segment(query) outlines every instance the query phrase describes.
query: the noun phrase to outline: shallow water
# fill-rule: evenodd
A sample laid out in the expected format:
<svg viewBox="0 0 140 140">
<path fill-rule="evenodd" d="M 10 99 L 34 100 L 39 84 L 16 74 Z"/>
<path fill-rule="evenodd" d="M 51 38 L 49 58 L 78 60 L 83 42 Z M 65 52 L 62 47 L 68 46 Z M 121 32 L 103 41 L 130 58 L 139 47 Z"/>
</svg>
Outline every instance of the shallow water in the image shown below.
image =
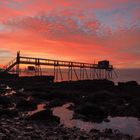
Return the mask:
<svg viewBox="0 0 140 140">
<path fill-rule="evenodd" d="M 61 124 L 63 124 L 67 127 L 75 127 L 80 128 L 84 130 L 88 131 L 94 128 L 95 129 L 101 130 L 101 131 L 105 129 L 106 128 L 110 128 L 114 130 L 116 129 L 125 134 L 127 134 L 132 135 L 136 137 L 140 137 L 140 122 L 137 118 L 131 117 L 115 117 L 113 118 L 109 117 L 107 118 L 111 121 L 109 122 L 96 123 L 92 122 L 85 122 L 81 120 L 77 119 L 72 119 L 74 111 L 70 110 L 66 108 L 69 107 L 70 103 L 69 103 L 59 107 L 57 107 L 53 109 L 53 114 L 59 117 L 60 117 Z"/>
<path fill-rule="evenodd" d="M 33 111 L 29 111 L 27 114 L 28 116 L 29 114 L 29 116 L 34 114 L 40 111 L 42 111 L 46 109 L 44 108 L 46 104 L 42 103 L 37 105 L 37 109 Z"/>
</svg>

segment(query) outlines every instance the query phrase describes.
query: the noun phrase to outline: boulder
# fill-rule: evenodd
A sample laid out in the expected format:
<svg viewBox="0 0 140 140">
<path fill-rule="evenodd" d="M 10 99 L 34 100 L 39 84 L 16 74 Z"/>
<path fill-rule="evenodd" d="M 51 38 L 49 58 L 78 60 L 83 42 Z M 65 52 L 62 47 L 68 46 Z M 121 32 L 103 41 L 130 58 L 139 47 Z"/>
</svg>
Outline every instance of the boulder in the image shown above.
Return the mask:
<svg viewBox="0 0 140 140">
<path fill-rule="evenodd" d="M 10 106 L 12 103 L 12 98 L 10 97 L 4 96 L 0 96 L 0 105 L 6 106 Z"/>
<path fill-rule="evenodd" d="M 37 109 L 37 103 L 33 100 L 27 100 L 24 98 L 20 98 L 17 102 L 17 103 L 16 107 L 21 110 L 33 110 Z"/>
<path fill-rule="evenodd" d="M 57 98 L 58 99 L 51 100 L 47 106 L 45 107 L 53 107 L 62 106 L 64 103 L 65 102 L 61 100 Z"/>
<path fill-rule="evenodd" d="M 140 85 L 137 85 L 139 84 L 135 81 L 129 81 L 127 82 L 119 82 L 117 88 L 118 90 L 118 94 L 119 96 L 129 100 L 131 100 L 131 98 L 140 97 L 140 93 L 139 95 L 140 91 Z"/>
<path fill-rule="evenodd" d="M 53 122 L 59 123 L 60 121 L 59 117 L 53 115 L 52 110 L 48 109 L 45 110 L 41 111 L 40 111 L 36 113 L 33 114 L 26 119 L 31 120 L 36 120 L 40 121 Z"/>
<path fill-rule="evenodd" d="M 87 96 L 84 100 L 92 103 L 97 103 L 109 101 L 109 100 L 114 99 L 114 97 L 113 93 L 110 92 L 105 90 L 101 90 L 101 91 L 94 92 L 94 93 Z"/>
<path fill-rule="evenodd" d="M 113 109 L 111 113 L 110 111 L 110 115 L 113 116 L 125 116 L 126 112 L 126 107 L 122 105 L 117 105 L 114 107 L 114 111 Z"/>
<path fill-rule="evenodd" d="M 140 109 L 140 98 L 137 97 L 137 98 L 131 100 L 130 104 L 136 106 L 134 107 Z"/>
<path fill-rule="evenodd" d="M 135 81 L 129 81 L 127 82 L 118 82 L 118 87 L 123 88 L 129 88 L 138 87 L 139 86 L 137 82 Z"/>
<path fill-rule="evenodd" d="M 95 121 L 99 122 L 105 120 L 103 119 L 107 118 L 108 114 L 108 110 L 100 106 L 95 105 L 90 103 L 85 103 L 85 104 L 78 107 L 75 111 L 77 113 L 81 114 L 94 121 Z"/>
<path fill-rule="evenodd" d="M 0 109 L 0 116 L 3 116 L 14 117 L 18 115 L 18 111 L 14 109 L 10 110 L 11 109 Z"/>
</svg>

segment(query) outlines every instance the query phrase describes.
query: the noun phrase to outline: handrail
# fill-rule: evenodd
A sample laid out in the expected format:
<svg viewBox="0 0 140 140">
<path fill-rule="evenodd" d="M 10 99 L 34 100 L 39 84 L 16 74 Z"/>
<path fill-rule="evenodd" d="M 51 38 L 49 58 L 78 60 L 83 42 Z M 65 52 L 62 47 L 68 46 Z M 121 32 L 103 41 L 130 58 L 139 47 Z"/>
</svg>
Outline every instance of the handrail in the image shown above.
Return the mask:
<svg viewBox="0 0 140 140">
<path fill-rule="evenodd" d="M 20 56 L 21 59 L 35 59 L 33 60 L 37 59 L 35 60 L 48 61 L 54 61 L 58 62 L 59 61 L 61 63 L 73 63 L 82 64 L 89 65 L 93 65 L 95 64 L 81 62 L 77 62 L 67 61 L 57 60 L 53 59 L 55 60 L 51 59 L 47 59 L 39 58 L 28 57 L 24 57 Z"/>
<path fill-rule="evenodd" d="M 19 64 L 27 64 L 42 65 L 52 65 L 57 66 L 72 67 L 88 68 L 100 69 L 104 69 L 111 70 L 115 69 L 113 67 L 113 65 L 110 65 L 106 68 L 99 67 L 98 64 L 93 64 L 89 63 L 79 62 L 66 61 L 49 59 L 38 58 L 28 57 L 18 56 L 11 61 L 5 66 L 5 71 L 8 71 L 18 63 Z"/>
<path fill-rule="evenodd" d="M 13 60 L 9 62 L 5 67 L 4 65 L 5 69 L 9 69 L 7 68 L 9 67 L 16 62 L 16 58 L 13 59 Z"/>
<path fill-rule="evenodd" d="M 24 57 L 20 56 L 21 63 L 22 61 L 26 62 L 24 61 L 29 62 L 37 63 L 39 62 L 35 60 L 39 60 L 40 65 L 41 63 L 46 64 L 53 64 L 51 65 L 55 64 L 54 65 L 60 64 L 58 65 L 64 65 L 62 66 L 67 65 L 69 65 L 81 67 L 97 68 L 99 68 L 98 65 L 99 64 L 94 64 L 81 62 L 77 62 L 67 61 L 57 60 L 53 59 L 55 60 L 49 59 L 38 58 L 28 57 Z M 110 64 L 108 68 L 110 69 L 113 69 L 113 66 L 111 65 Z"/>
</svg>

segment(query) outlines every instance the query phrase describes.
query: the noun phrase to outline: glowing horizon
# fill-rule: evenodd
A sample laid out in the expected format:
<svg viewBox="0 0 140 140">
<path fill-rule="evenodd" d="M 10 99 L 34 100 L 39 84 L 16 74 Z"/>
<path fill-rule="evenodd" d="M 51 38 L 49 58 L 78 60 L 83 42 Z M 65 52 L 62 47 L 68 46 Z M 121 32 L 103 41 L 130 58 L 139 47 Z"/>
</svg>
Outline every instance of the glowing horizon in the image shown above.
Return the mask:
<svg viewBox="0 0 140 140">
<path fill-rule="evenodd" d="M 23 56 L 37 57 L 44 58 L 83 62 L 94 63 L 94 61 L 105 60 L 110 60 L 112 64 L 119 68 L 140 68 L 140 1 L 138 0 L 78 0 L 76 1 L 60 0 L 0 0 L 0 59 L 1 61 L 0 66 L 3 66 L 11 60 L 16 56 L 16 52 L 20 50 Z"/>
</svg>

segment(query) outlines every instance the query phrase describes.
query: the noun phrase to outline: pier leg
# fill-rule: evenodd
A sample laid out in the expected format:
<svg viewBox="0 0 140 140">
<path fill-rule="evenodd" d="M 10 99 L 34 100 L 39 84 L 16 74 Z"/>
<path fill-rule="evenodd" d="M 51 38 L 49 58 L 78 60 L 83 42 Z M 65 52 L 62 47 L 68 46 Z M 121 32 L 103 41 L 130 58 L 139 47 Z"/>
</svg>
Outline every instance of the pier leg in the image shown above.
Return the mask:
<svg viewBox="0 0 140 140">
<path fill-rule="evenodd" d="M 92 68 L 90 68 L 89 72 L 90 70 L 90 76 L 89 78 L 91 81 L 92 77 Z"/>
<path fill-rule="evenodd" d="M 19 74 L 19 62 L 16 66 L 16 74 L 20 75 Z"/>
<path fill-rule="evenodd" d="M 86 78 L 89 79 L 86 67 L 85 70 Z"/>
<path fill-rule="evenodd" d="M 72 68 L 73 67 L 69 66 L 68 71 L 68 80 L 71 81 L 73 76 L 72 75 Z"/>
<path fill-rule="evenodd" d="M 58 81 L 58 67 L 57 65 L 56 72 L 56 81 Z"/>
<path fill-rule="evenodd" d="M 54 78 L 56 82 L 56 68 L 54 63 Z"/>
<path fill-rule="evenodd" d="M 80 66 L 80 80 L 82 80 L 82 68 Z"/>
<path fill-rule="evenodd" d="M 79 78 L 74 67 L 73 68 L 74 72 L 77 79 L 78 81 L 79 79 Z"/>
<path fill-rule="evenodd" d="M 73 77 L 72 67 L 70 67 L 70 73 L 71 77 L 70 77 L 72 81 Z"/>
<path fill-rule="evenodd" d="M 84 68 L 83 66 L 82 72 L 83 76 L 82 74 L 83 81 L 85 77 L 84 74 Z"/>
<path fill-rule="evenodd" d="M 59 69 L 58 67 L 61 79 L 62 82 L 63 80 L 63 78 L 60 66 L 59 65 Z"/>
</svg>

